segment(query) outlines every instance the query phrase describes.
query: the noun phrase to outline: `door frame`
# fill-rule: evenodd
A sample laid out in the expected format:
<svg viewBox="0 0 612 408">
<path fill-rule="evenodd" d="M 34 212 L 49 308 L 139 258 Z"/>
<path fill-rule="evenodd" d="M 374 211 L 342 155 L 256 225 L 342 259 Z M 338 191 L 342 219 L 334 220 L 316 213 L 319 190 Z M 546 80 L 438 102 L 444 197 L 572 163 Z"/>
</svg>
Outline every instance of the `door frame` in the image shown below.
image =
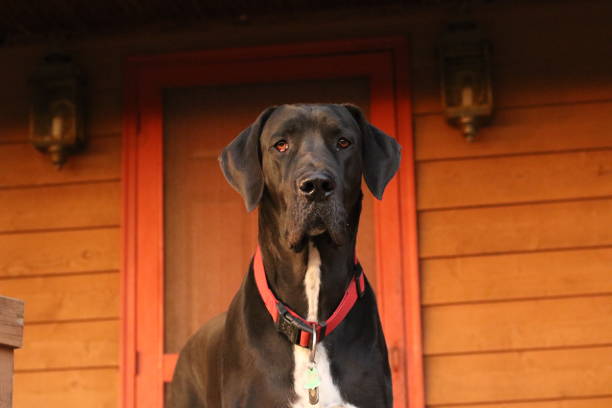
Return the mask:
<svg viewBox="0 0 612 408">
<path fill-rule="evenodd" d="M 375 202 L 374 210 L 380 314 L 385 332 L 393 374 L 395 407 L 424 408 L 424 396 L 418 262 L 414 162 L 411 98 L 409 84 L 409 52 L 406 38 L 394 37 L 256 47 L 130 57 L 125 65 L 124 86 L 123 184 L 123 263 L 121 277 L 121 311 L 120 406 L 125 408 L 162 407 L 164 381 L 169 381 L 177 356 L 163 354 L 163 213 L 162 90 L 167 87 L 251 83 L 347 77 L 367 77 L 371 84 L 370 121 L 399 141 L 403 148 L 400 170 L 386 188 L 384 200 Z"/>
</svg>

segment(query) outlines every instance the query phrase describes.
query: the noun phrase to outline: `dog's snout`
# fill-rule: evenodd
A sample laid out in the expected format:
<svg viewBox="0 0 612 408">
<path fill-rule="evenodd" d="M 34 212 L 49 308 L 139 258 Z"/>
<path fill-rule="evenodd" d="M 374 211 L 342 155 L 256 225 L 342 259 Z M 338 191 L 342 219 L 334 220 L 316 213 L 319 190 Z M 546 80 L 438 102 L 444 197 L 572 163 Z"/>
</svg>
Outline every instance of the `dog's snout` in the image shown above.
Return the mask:
<svg viewBox="0 0 612 408">
<path fill-rule="evenodd" d="M 299 190 L 302 195 L 309 199 L 317 201 L 323 200 L 332 194 L 336 186 L 334 180 L 329 176 L 322 174 L 316 174 L 301 179 L 298 183 Z"/>
</svg>

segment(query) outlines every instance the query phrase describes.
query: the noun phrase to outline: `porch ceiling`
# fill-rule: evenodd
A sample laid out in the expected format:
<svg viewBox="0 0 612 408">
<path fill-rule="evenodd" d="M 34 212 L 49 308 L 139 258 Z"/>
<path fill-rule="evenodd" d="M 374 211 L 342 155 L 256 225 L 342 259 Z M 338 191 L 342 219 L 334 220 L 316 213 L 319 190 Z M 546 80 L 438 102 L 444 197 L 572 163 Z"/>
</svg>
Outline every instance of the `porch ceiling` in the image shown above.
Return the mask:
<svg viewBox="0 0 612 408">
<path fill-rule="evenodd" d="M 0 20 L 0 41 L 16 36 L 41 37 L 52 35 L 72 35 L 98 33 L 120 29 L 126 29 L 158 23 L 173 25 L 190 23 L 217 18 L 236 18 L 238 22 L 246 20 L 250 16 L 279 12 L 292 13 L 307 10 L 315 10 L 319 11 L 352 8 L 369 8 L 385 6 L 412 7 L 416 8 L 444 4 L 464 4 L 467 0 L 170 0 L 4 0 L 1 5 Z M 478 0 L 474 2 L 490 2 L 494 0 Z"/>
</svg>

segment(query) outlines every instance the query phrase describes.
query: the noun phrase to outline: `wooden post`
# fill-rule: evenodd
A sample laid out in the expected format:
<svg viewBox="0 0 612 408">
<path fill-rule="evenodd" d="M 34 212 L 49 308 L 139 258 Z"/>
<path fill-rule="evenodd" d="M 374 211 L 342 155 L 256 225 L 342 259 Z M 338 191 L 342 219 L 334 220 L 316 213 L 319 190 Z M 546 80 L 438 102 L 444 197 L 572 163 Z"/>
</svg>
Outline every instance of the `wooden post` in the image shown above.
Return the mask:
<svg viewBox="0 0 612 408">
<path fill-rule="evenodd" d="M 13 355 L 13 349 L 21 347 L 23 335 L 24 313 L 24 301 L 0 296 L 0 408 L 11 408 L 12 404 Z"/>
</svg>

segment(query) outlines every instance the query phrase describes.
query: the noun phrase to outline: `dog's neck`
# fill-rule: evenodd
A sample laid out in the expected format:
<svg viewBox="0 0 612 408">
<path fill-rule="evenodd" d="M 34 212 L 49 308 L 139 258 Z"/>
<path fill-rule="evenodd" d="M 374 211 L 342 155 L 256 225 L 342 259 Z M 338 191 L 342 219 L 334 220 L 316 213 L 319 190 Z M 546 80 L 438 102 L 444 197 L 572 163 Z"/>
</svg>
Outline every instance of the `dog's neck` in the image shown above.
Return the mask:
<svg viewBox="0 0 612 408">
<path fill-rule="evenodd" d="M 278 223 L 281 218 L 279 212 L 284 211 L 273 204 L 270 197 L 264 193 L 259 209 L 259 243 L 262 253 L 263 262 L 269 286 L 281 301 L 305 318 L 311 318 L 308 314 L 309 310 L 305 285 L 307 271 L 310 260 L 311 268 L 317 262 L 316 255 L 320 260 L 320 290 L 318 291 L 317 320 L 322 321 L 328 319 L 339 303 L 343 296 L 347 286 L 354 273 L 354 261 L 357 230 L 361 206 L 361 196 L 348 212 L 347 223 L 347 238 L 342 246 L 336 246 L 326 234 L 308 238 L 309 242 L 298 251 L 291 249 L 284 238 L 284 227 Z M 319 254 L 311 254 L 314 249 Z"/>
</svg>

